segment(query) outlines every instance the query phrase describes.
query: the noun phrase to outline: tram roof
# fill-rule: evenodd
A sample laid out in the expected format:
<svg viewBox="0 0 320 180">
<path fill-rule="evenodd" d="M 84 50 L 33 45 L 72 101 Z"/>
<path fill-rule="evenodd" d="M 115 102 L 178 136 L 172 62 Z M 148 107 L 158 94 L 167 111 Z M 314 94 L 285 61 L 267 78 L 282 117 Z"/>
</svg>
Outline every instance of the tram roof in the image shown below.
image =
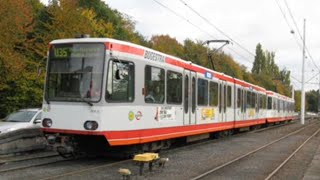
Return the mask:
<svg viewBox="0 0 320 180">
<path fill-rule="evenodd" d="M 165 57 L 166 63 L 172 62 L 168 64 L 173 64 L 177 66 L 186 66 L 191 67 L 189 66 L 195 67 L 197 73 L 204 73 L 208 72 L 212 73 L 219 79 L 225 80 L 231 82 L 233 82 L 239 85 L 258 91 L 284 99 L 290 99 L 290 98 L 264 88 L 236 78 L 230 76 L 223 73 L 219 72 L 213 70 L 193 63 L 189 61 L 184 60 L 180 58 L 163 53 L 146 47 L 129 42 L 114 39 L 108 38 L 73 38 L 71 39 L 60 39 L 51 41 L 50 44 L 71 43 L 89 43 L 98 42 L 106 44 L 108 49 L 113 48 L 111 49 L 115 51 L 119 50 L 118 51 L 126 53 L 143 56 L 146 50 L 157 54 Z M 132 50 L 126 51 L 127 48 L 133 48 Z M 117 45 L 113 47 L 109 44 Z M 126 48 L 120 47 L 122 46 L 126 47 Z"/>
</svg>

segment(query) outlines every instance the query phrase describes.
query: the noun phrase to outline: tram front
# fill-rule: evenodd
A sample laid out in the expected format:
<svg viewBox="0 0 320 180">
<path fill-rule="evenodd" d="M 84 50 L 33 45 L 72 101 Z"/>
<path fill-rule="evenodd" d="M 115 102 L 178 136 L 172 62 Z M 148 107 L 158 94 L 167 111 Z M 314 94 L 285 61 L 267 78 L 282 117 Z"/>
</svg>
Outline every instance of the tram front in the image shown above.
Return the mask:
<svg viewBox="0 0 320 180">
<path fill-rule="evenodd" d="M 54 145 L 60 154 L 69 154 L 75 151 L 75 147 L 83 146 L 88 147 L 88 143 L 92 142 L 92 137 L 96 143 L 98 137 L 101 141 L 105 140 L 99 131 L 101 122 L 100 112 L 101 104 L 101 100 L 104 95 L 103 86 L 103 82 L 105 58 L 105 52 L 106 48 L 104 43 L 72 42 L 61 40 L 57 40 L 50 43 L 47 67 L 47 72 L 44 97 L 43 106 L 43 130 L 46 134 L 49 144 Z"/>
</svg>

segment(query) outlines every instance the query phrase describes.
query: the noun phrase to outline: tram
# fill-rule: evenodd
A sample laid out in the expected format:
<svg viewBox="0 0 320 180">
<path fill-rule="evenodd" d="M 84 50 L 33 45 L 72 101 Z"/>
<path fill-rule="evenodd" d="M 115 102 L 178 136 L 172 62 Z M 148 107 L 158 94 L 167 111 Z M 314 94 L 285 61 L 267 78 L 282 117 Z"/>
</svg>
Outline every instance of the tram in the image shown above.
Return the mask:
<svg viewBox="0 0 320 180">
<path fill-rule="evenodd" d="M 132 43 L 106 38 L 91 38 L 60 39 L 50 42 L 48 55 L 46 80 L 44 93 L 42 130 L 46 134 L 49 144 L 53 145 L 62 155 L 79 151 L 106 152 L 116 151 L 131 148 L 147 151 L 160 149 L 168 147 L 177 140 L 188 142 L 201 139 L 208 138 L 214 133 L 264 125 L 277 122 L 292 120 L 294 111 L 294 99 L 279 94 L 249 83 L 178 58 Z"/>
</svg>

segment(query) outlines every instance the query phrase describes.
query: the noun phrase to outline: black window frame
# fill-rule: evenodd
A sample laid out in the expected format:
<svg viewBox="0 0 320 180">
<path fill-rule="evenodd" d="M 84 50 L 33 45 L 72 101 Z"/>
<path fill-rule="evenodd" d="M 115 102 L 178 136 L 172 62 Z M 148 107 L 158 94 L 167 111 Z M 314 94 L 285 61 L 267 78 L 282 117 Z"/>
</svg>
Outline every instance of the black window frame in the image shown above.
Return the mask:
<svg viewBox="0 0 320 180">
<path fill-rule="evenodd" d="M 162 71 L 163 71 L 164 78 L 163 81 L 163 98 L 162 102 L 156 102 L 158 101 L 152 102 L 147 102 L 146 99 L 147 94 L 144 94 L 144 102 L 147 104 L 165 104 L 166 100 L 166 70 L 163 68 L 155 66 L 150 65 L 146 65 L 144 69 L 144 88 L 146 91 L 146 70 L 148 67 L 152 68 L 156 68 L 161 70 Z"/>
<path fill-rule="evenodd" d="M 232 107 L 232 87 L 229 85 L 227 85 L 226 92 L 226 100 L 227 98 L 226 106 L 228 107 Z"/>
<path fill-rule="evenodd" d="M 209 106 L 213 106 L 218 107 L 219 105 L 219 83 L 214 81 L 209 81 L 209 92 L 208 90 L 209 94 L 208 96 L 209 98 Z M 213 92 L 215 92 L 215 95 L 214 93 L 212 97 L 211 93 Z M 216 89 L 213 87 L 216 86 Z M 212 91 L 213 90 L 215 91 Z M 215 101 L 212 101 L 213 100 Z"/>
<path fill-rule="evenodd" d="M 172 104 L 181 105 L 183 101 L 183 79 L 184 81 L 183 75 L 182 73 L 170 70 L 167 70 L 166 75 L 166 100 L 167 104 Z M 174 73 L 180 75 L 181 79 L 181 84 L 176 86 L 181 87 L 180 89 L 181 93 L 180 91 L 181 98 L 180 96 L 180 102 L 172 102 L 168 100 L 172 98 L 169 98 L 169 92 L 168 94 L 169 86 L 169 82 L 168 84 L 169 79 L 169 75 L 168 74 L 170 73 Z"/>
<path fill-rule="evenodd" d="M 108 65 L 106 73 L 107 73 L 106 83 L 105 88 L 105 100 L 109 103 L 133 103 L 135 100 L 135 83 L 136 85 L 135 78 L 135 71 L 136 67 L 134 62 L 133 61 L 125 60 L 121 60 L 113 58 L 110 58 L 108 61 Z M 111 96 L 108 93 L 108 88 L 109 72 L 109 68 L 110 62 L 115 62 L 113 61 L 123 62 L 127 62 L 128 64 L 131 63 L 133 64 L 133 71 L 132 75 L 133 79 L 132 82 L 133 80 L 133 93 L 132 91 L 133 96 L 132 100 L 127 101 L 125 100 L 113 100 L 108 98 L 108 96 Z"/>
<path fill-rule="evenodd" d="M 197 95 L 198 99 L 197 97 L 197 105 L 200 106 L 208 106 L 208 84 L 209 86 L 208 80 L 200 78 L 199 77 L 196 83 L 197 85 L 197 93 L 198 91 Z M 206 92 L 203 96 L 203 102 L 199 101 L 201 100 L 200 98 L 200 94 L 202 91 L 203 89 L 205 93 Z M 200 90 L 200 88 L 202 84 L 201 83 L 200 85 L 201 81 L 205 83 L 206 85 L 206 87 L 202 87 L 204 88 Z"/>
</svg>

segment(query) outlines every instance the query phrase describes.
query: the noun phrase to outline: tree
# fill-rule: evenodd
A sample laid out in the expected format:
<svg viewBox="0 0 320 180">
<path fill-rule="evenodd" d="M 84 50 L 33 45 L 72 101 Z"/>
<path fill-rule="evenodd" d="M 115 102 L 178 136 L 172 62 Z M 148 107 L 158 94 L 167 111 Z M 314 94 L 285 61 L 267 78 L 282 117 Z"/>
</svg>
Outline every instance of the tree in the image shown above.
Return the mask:
<svg viewBox="0 0 320 180">
<path fill-rule="evenodd" d="M 294 90 L 294 94 L 295 106 L 295 112 L 300 112 L 301 108 L 301 91 L 299 90 L 295 91 Z"/>
<path fill-rule="evenodd" d="M 161 52 L 165 53 L 182 58 L 184 54 L 184 52 L 183 45 L 182 45 L 174 38 L 172 38 L 168 35 L 155 35 L 151 37 L 150 43 L 152 48 Z"/>
<path fill-rule="evenodd" d="M 0 47 L 1 51 L 0 56 L 0 71 L 3 75 L 0 79 L 0 118 L 11 112 L 19 108 L 26 107 L 39 106 L 42 99 L 42 91 L 38 89 L 39 85 L 43 88 L 43 82 L 38 80 L 37 64 L 36 61 L 28 57 L 30 49 L 28 48 L 30 44 L 30 34 L 34 28 L 34 22 L 35 14 L 33 9 L 32 3 L 37 4 L 33 1 L 5 0 L 0 2 L 0 32 L 1 36 L 0 43 Z"/>
<path fill-rule="evenodd" d="M 256 53 L 255 58 L 251 72 L 254 74 L 260 74 L 262 70 L 263 69 L 261 68 L 266 66 L 261 63 L 265 63 L 265 56 L 260 43 L 258 43 L 256 47 Z"/>
<path fill-rule="evenodd" d="M 207 48 L 203 46 L 203 42 L 201 41 L 199 41 L 195 42 L 189 39 L 185 39 L 187 40 L 184 40 L 183 53 L 184 51 L 182 58 L 183 59 L 190 61 L 196 64 L 211 68 L 211 64 L 210 66 L 209 63 L 207 59 Z"/>
<path fill-rule="evenodd" d="M 256 47 L 256 53 L 255 58 L 252 69 L 252 73 L 254 76 L 255 81 L 259 84 L 258 85 L 270 90 L 272 90 L 281 94 L 285 95 L 290 96 L 291 92 L 290 77 L 290 72 L 285 69 L 284 69 L 280 71 L 278 66 L 276 65 L 275 60 L 275 54 L 274 52 L 264 51 L 260 43 L 258 43 Z"/>
<path fill-rule="evenodd" d="M 17 0 L 4 0 L 0 2 L 0 13 L 1 17 L 0 22 L 0 51 L 0 73 L 6 76 L 0 76 L 0 118 L 17 109 L 35 106 L 41 106 L 43 91 L 48 43 L 54 39 L 65 38 L 72 38 L 81 34 L 90 34 L 95 37 L 110 37 L 135 42 L 135 43 L 147 45 L 147 42 L 143 36 L 134 30 L 135 26 L 134 22 L 129 17 L 118 12 L 108 7 L 105 3 L 100 0 L 85 1 L 83 0 L 54 0 L 46 7 L 38 0 L 27 0 L 23 1 Z"/>
<path fill-rule="evenodd" d="M 121 13 L 116 10 L 111 9 L 108 5 L 104 2 L 100 0 L 78 0 L 79 4 L 79 6 L 85 9 L 89 9 L 96 13 L 96 15 L 95 19 L 99 19 L 99 21 L 112 25 L 112 29 L 113 33 L 112 37 L 116 39 L 128 41 L 150 47 L 150 45 L 146 39 L 139 33 L 135 31 L 135 23 L 130 16 Z M 99 36 L 96 37 L 105 37 L 107 36 L 103 36 Z"/>
<path fill-rule="evenodd" d="M 318 112 L 318 91 L 314 90 L 313 90 L 306 92 L 306 103 L 308 106 L 306 108 L 307 111 L 312 112 Z"/>
</svg>

